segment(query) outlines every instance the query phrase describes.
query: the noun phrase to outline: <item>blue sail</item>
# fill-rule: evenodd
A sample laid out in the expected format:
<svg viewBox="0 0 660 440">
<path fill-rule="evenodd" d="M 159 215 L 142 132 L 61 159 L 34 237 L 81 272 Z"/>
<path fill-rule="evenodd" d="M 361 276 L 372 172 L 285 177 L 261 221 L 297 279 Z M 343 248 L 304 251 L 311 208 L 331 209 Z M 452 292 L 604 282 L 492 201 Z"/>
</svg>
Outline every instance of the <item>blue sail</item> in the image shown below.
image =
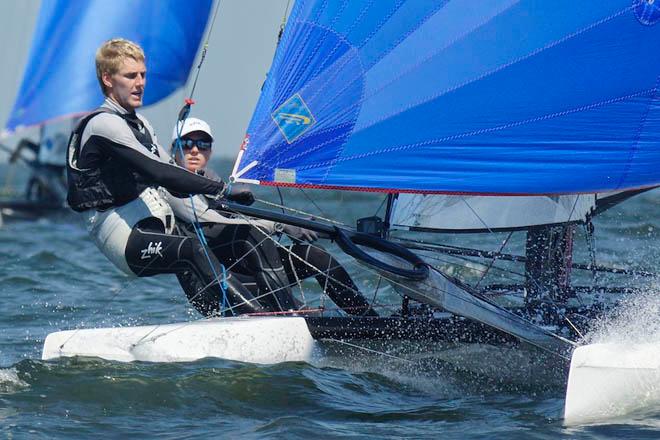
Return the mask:
<svg viewBox="0 0 660 440">
<path fill-rule="evenodd" d="M 121 37 L 137 42 L 144 48 L 147 58 L 148 80 L 144 101 L 146 105 L 157 102 L 185 84 L 206 26 L 213 0 L 191 0 L 184 2 L 172 0 L 43 0 L 41 7 L 23 80 L 6 127 L 9 132 L 21 127 L 40 124 L 57 118 L 75 115 L 95 109 L 103 100 L 96 77 L 94 57 L 97 49 L 107 39 Z"/>
<path fill-rule="evenodd" d="M 482 194 L 552 194 L 594 192 L 660 185 L 660 2 L 649 0 L 572 1 L 515 0 L 463 1 L 391 0 L 365 1 L 298 0 L 293 9 L 239 154 L 234 173 L 239 179 L 267 184 L 366 190 Z"/>
</svg>

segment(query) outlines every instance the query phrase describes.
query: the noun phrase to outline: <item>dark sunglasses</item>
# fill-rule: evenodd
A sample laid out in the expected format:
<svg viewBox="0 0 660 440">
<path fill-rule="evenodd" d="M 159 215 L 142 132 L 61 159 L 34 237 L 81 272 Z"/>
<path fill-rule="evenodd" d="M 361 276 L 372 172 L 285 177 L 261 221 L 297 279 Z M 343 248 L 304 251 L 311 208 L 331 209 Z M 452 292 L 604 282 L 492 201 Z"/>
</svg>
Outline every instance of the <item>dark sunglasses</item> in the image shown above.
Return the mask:
<svg viewBox="0 0 660 440">
<path fill-rule="evenodd" d="M 212 141 L 199 140 L 185 139 L 181 139 L 180 142 L 181 148 L 185 150 L 189 150 L 196 146 L 198 150 L 202 151 L 205 150 L 211 150 L 212 146 Z M 173 142 L 173 147 L 176 148 L 177 146 L 177 141 Z"/>
</svg>

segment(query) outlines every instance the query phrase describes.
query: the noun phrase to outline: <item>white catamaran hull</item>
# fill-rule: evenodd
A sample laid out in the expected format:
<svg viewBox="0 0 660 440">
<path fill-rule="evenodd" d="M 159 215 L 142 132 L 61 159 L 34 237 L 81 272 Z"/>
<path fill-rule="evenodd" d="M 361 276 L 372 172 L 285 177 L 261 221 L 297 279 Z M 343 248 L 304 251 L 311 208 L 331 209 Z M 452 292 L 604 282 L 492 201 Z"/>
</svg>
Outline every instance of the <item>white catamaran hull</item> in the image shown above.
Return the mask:
<svg viewBox="0 0 660 440">
<path fill-rule="evenodd" d="M 291 361 L 311 361 L 314 357 L 316 345 L 303 318 L 297 317 L 237 317 L 233 318 L 219 318 L 174 324 L 131 327 L 87 329 L 62 331 L 49 334 L 45 340 L 42 356 L 44 360 L 73 356 L 96 357 L 114 361 L 182 362 L 211 357 L 261 364 L 272 364 Z"/>
<path fill-rule="evenodd" d="M 300 317 L 229 317 L 163 325 L 72 330 L 49 333 L 44 343 L 42 358 L 46 360 L 72 356 L 95 357 L 115 361 L 180 362 L 193 361 L 204 358 L 216 358 L 262 364 L 272 364 L 294 361 L 313 362 L 322 357 L 323 348 L 313 337 L 304 318 Z M 660 408 L 660 344 L 623 345 L 619 344 L 592 344 L 579 347 L 573 353 L 567 387 L 564 420 L 566 425 L 593 423 L 622 416 L 635 411 Z"/>
<path fill-rule="evenodd" d="M 660 344 L 647 343 L 649 344 L 594 344 L 582 346 L 575 350 L 572 358 L 567 388 L 564 417 L 565 424 L 570 425 L 598 422 L 632 413 L 636 411 L 660 408 Z"/>
</svg>

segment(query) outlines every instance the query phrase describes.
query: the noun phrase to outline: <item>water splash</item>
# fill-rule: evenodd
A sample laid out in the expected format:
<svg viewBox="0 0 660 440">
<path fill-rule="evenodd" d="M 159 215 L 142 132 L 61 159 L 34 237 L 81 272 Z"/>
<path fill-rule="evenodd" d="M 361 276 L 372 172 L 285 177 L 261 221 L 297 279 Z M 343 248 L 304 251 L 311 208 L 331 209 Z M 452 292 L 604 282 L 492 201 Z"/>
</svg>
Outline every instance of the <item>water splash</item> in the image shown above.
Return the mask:
<svg viewBox="0 0 660 440">
<path fill-rule="evenodd" d="M 12 393 L 29 387 L 29 384 L 19 378 L 17 370 L 14 368 L 9 368 L 7 369 L 0 369 L 0 393 Z"/>
<path fill-rule="evenodd" d="M 660 297 L 658 293 L 660 289 L 660 279 L 650 284 L 642 290 L 621 300 L 618 306 L 609 314 L 596 321 L 592 331 L 585 337 L 587 343 L 609 343 L 632 344 L 660 342 Z"/>
</svg>

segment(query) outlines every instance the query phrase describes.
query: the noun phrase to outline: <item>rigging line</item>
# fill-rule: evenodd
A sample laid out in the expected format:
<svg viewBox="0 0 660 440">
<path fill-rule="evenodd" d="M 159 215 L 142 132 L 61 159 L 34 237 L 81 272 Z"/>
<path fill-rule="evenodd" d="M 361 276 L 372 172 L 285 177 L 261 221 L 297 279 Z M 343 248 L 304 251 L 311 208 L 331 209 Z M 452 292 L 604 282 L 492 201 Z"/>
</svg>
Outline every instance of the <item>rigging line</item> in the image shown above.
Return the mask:
<svg viewBox="0 0 660 440">
<path fill-rule="evenodd" d="M 225 306 L 227 301 L 226 284 L 226 280 L 224 279 L 225 269 L 221 263 L 220 267 L 223 272 L 223 279 L 220 279 L 220 274 L 217 273 L 214 263 L 208 251 L 208 244 L 199 221 L 195 207 L 193 194 L 189 194 L 188 198 L 190 201 L 190 209 L 193 215 L 192 225 L 196 236 L 200 242 L 205 256 L 214 276 L 214 282 L 217 281 L 219 287 L 222 295 L 222 305 L 221 310 Z M 188 99 L 180 111 L 176 125 L 177 135 L 174 146 L 172 149 L 172 157 L 175 162 L 177 151 L 183 161 L 183 168 L 187 170 L 187 165 L 181 139 L 185 121 L 188 117 L 190 111 L 190 107 L 193 103 L 192 99 Z M 213 281 L 194 295 L 189 301 L 191 301 L 212 285 Z M 199 67 L 201 67 L 201 61 Z"/>
<path fill-rule="evenodd" d="M 384 205 L 387 201 L 388 200 L 388 196 L 385 196 L 382 201 L 381 203 L 374 214 L 374 216 L 377 216 L 378 214 L 382 209 Z"/>
<path fill-rule="evenodd" d="M 469 248 L 447 244 L 431 243 L 413 239 L 400 237 L 393 237 L 392 241 L 398 242 L 411 249 L 439 252 L 449 255 L 460 255 L 486 259 L 491 257 L 494 255 L 503 260 L 518 262 L 523 262 L 527 259 L 523 256 L 504 253 L 495 253 L 497 252 L 473 248 Z"/>
<path fill-rule="evenodd" d="M 370 307 L 374 308 L 376 305 L 376 299 L 381 283 L 383 277 L 379 275 L 377 283 L 374 290 L 374 294 L 370 303 L 369 302 Z M 366 312 L 366 309 L 363 313 L 363 317 Z"/>
<path fill-rule="evenodd" d="M 172 158 L 176 159 L 177 150 L 184 162 L 184 168 L 186 168 L 185 157 L 182 146 L 181 138 L 183 129 L 185 122 L 189 115 L 191 106 L 194 104 L 193 97 L 199 77 L 203 63 L 205 59 L 210 39 L 215 23 L 220 6 L 221 0 L 217 0 L 210 27 L 202 51 L 190 93 L 179 113 L 177 123 L 177 136 L 174 147 L 172 150 Z M 195 208 L 193 194 L 190 194 L 191 209 L 194 219 L 192 223 L 194 231 L 202 246 L 206 258 L 221 291 L 222 295 L 222 310 L 226 304 L 227 299 L 226 288 L 226 281 L 224 278 L 225 270 L 223 265 L 220 266 L 223 272 L 223 278 L 222 281 L 211 258 L 208 251 L 208 245 L 199 221 Z M 197 296 L 206 289 L 203 289 L 194 296 Z"/>
<path fill-rule="evenodd" d="M 336 284 L 346 289 L 358 294 L 361 292 L 347 285 L 325 273 L 308 262 L 302 259 L 294 253 L 287 250 L 285 246 L 275 240 L 269 235 L 265 233 L 265 238 L 256 244 L 255 247 L 257 247 L 265 241 L 269 239 L 273 241 L 278 246 L 283 248 L 292 256 L 298 259 L 318 273 L 326 276 L 327 280 L 331 280 Z M 257 300 L 272 294 L 281 290 L 295 286 L 297 282 L 292 282 L 276 289 L 272 289 L 250 300 L 244 301 L 233 306 L 223 309 L 223 311 L 231 311 L 233 314 L 233 310 L 241 305 L 249 303 L 256 299 Z M 193 300 L 218 280 L 214 280 L 214 282 L 210 283 L 203 287 L 194 295 L 189 300 Z M 251 251 L 249 251 L 230 266 L 226 270 L 230 271 L 233 267 L 245 258 Z M 331 269 L 336 268 L 340 266 L 333 266 Z"/>
<path fill-rule="evenodd" d="M 576 208 L 577 204 L 580 199 L 581 195 L 579 193 L 575 199 L 571 211 L 567 220 L 564 227 L 564 235 L 563 240 L 568 241 L 568 237 L 570 236 L 570 242 L 563 246 L 561 254 L 562 255 L 563 269 L 565 271 L 566 283 L 570 288 L 570 273 L 569 268 L 571 268 L 571 265 L 566 265 L 565 263 L 570 247 L 571 257 L 571 262 L 572 264 L 573 247 L 574 237 L 574 233 L 575 229 L 570 223 Z M 576 292 L 575 296 L 579 303 L 584 306 L 584 302 L 582 298 Z"/>
<path fill-rule="evenodd" d="M 136 278 L 129 278 L 124 282 L 122 283 L 121 288 L 114 293 L 108 300 L 107 302 L 110 303 L 114 302 L 117 297 L 130 286 L 137 282 L 140 278 L 140 276 L 144 271 L 148 269 L 150 265 L 156 261 L 155 259 L 151 259 L 136 275 Z M 59 347 L 60 350 L 64 348 L 64 346 L 84 328 L 80 328 L 75 329 L 72 333 Z M 97 309 L 91 314 L 90 318 L 96 317 L 101 311 L 105 311 L 105 309 Z M 162 250 L 165 251 L 175 244 L 173 241 Z"/>
<path fill-rule="evenodd" d="M 463 247 L 445 244 L 428 243 L 420 240 L 398 237 L 393 237 L 392 241 L 398 242 L 411 249 L 442 252 L 448 255 L 463 255 L 480 258 L 489 258 L 495 255 L 502 260 L 518 262 L 525 262 L 527 257 L 505 253 L 500 253 L 472 248 Z M 587 264 L 579 263 L 572 263 L 571 267 L 576 269 L 603 272 L 646 277 L 656 277 L 655 273 L 639 270 L 631 270 L 605 266 L 599 266 L 594 263 Z M 589 226 L 585 223 L 585 227 Z"/>
<path fill-rule="evenodd" d="M 311 310 L 307 309 L 291 309 L 293 310 L 281 311 L 271 311 L 247 313 L 238 316 L 259 316 L 267 314 L 289 314 L 302 313 Z M 346 310 L 353 310 L 357 309 L 361 310 L 364 308 L 359 306 L 345 307 L 333 306 L 335 307 L 325 307 L 322 300 L 326 296 L 319 296 L 318 300 L 320 304 L 319 308 L 325 311 L 341 311 L 346 312 Z M 265 297 L 281 289 L 276 289 L 257 296 L 253 298 L 257 300 Z M 244 301 L 229 307 L 226 310 L 230 311 L 244 304 L 251 302 L 251 301 Z M 387 308 L 397 307 L 399 304 L 389 304 L 386 303 L 378 305 L 378 308 Z M 202 319 L 210 319 L 218 317 L 216 314 L 212 316 L 205 317 Z M 286 288 L 291 287 L 293 283 L 283 287 Z M 186 323 L 184 325 L 192 324 L 192 322 Z M 306 304 L 305 307 L 309 307 L 309 304 Z"/>
<path fill-rule="evenodd" d="M 214 280 L 205 286 L 189 299 L 189 302 L 193 300 L 208 288 L 212 286 L 216 282 L 218 283 L 222 296 L 221 311 L 225 307 L 227 300 L 227 296 L 226 289 L 227 289 L 225 276 L 226 270 L 223 264 L 219 264 L 223 274 L 222 279 L 220 276 L 209 253 L 209 246 L 198 218 L 194 203 L 194 195 L 190 193 L 188 197 L 191 203 L 190 209 L 193 215 L 193 221 L 191 222 L 196 236 L 200 243 L 206 259 L 213 273 Z M 182 123 L 178 133 L 177 146 L 181 149 L 180 135 L 183 125 Z M 185 158 L 182 152 L 182 156 L 185 164 Z"/>
<path fill-rule="evenodd" d="M 329 260 L 324 282 L 324 286 L 323 286 L 321 299 L 323 305 L 325 302 L 325 297 L 327 294 L 328 286 L 330 278 L 329 274 L 331 269 L 330 264 L 331 260 Z"/>
<path fill-rule="evenodd" d="M 325 341 L 334 342 L 345 345 L 379 355 L 408 363 L 415 364 L 415 362 L 411 360 L 394 355 L 384 352 L 372 349 L 345 341 L 337 339 L 331 338 L 324 338 L 320 341 Z"/>
<path fill-rule="evenodd" d="M 475 287 L 479 288 L 478 287 L 481 282 L 485 277 L 495 262 L 498 256 L 494 256 L 492 260 L 486 269 L 482 276 L 476 284 Z M 510 232 L 508 236 L 502 243 L 498 252 L 499 253 L 501 253 L 511 237 L 513 233 L 513 232 L 514 231 Z"/>
<path fill-rule="evenodd" d="M 280 42 L 285 28 L 288 15 L 288 12 L 290 4 L 290 0 L 287 0 L 286 6 L 285 9 L 280 26 L 277 43 L 279 45 Z"/>
<path fill-rule="evenodd" d="M 210 40 L 221 4 L 221 0 L 217 0 L 215 4 L 213 15 L 196 70 L 195 77 L 189 94 L 184 106 L 179 113 L 179 120 L 176 143 L 176 147 L 173 150 L 173 155 L 176 155 L 175 151 L 177 148 L 184 161 L 184 169 L 185 167 L 185 157 L 181 143 L 181 135 L 185 121 L 189 114 L 190 110 L 190 106 L 194 103 L 193 98 L 196 87 L 208 49 Z M 222 305 L 221 310 L 225 308 L 227 297 L 224 277 L 225 269 L 223 265 L 221 265 L 223 272 L 223 280 L 220 279 L 220 274 L 218 274 L 208 251 L 208 245 L 199 221 L 194 204 L 194 197 L 190 193 L 191 208 L 194 218 L 192 223 L 195 233 L 202 245 L 203 251 L 215 278 L 221 290 L 222 296 Z M 212 284 L 212 283 L 195 295 L 197 296 Z"/>
<path fill-rule="evenodd" d="M 483 273 L 485 269 L 481 269 L 477 267 L 473 267 L 463 263 L 464 262 L 483 267 L 487 266 L 486 264 L 479 261 L 472 260 L 470 256 L 448 254 L 448 258 L 454 258 L 462 261 L 458 262 L 437 256 L 431 253 L 424 253 L 419 254 L 425 258 L 425 259 L 434 261 L 455 267 L 458 267 L 463 269 L 476 271 Z M 493 269 L 512 274 L 522 276 L 522 274 L 509 269 L 502 268 L 495 266 Z M 428 250 L 426 251 L 430 252 L 432 251 Z"/>
<path fill-rule="evenodd" d="M 291 256 L 293 252 L 289 252 L 287 256 L 289 263 L 291 267 L 291 270 L 295 278 L 295 283 L 298 285 L 299 289 L 303 302 L 304 305 L 306 305 L 306 299 L 302 283 L 298 275 L 298 271 L 296 269 Z"/>
<path fill-rule="evenodd" d="M 587 246 L 591 262 L 592 272 L 592 284 L 595 285 L 599 282 L 597 278 L 598 273 L 596 261 L 596 252 L 595 245 L 596 247 L 594 232 L 594 228 L 593 224 L 590 219 L 584 226 L 585 230 L 585 239 Z"/>
<path fill-rule="evenodd" d="M 293 208 L 287 207 L 282 204 L 281 205 L 262 199 L 254 199 L 256 201 L 269 206 L 296 213 L 301 215 L 313 217 L 318 220 L 322 220 L 327 222 L 333 224 L 341 226 L 350 227 L 350 226 L 344 223 L 328 218 L 321 217 L 317 215 Z"/>
<path fill-rule="evenodd" d="M 198 218 L 194 203 L 194 197 L 190 194 L 191 209 L 194 216 L 193 227 L 198 238 L 201 243 L 204 254 L 212 270 L 215 279 L 218 283 L 222 296 L 221 310 L 224 309 L 227 303 L 227 291 L 226 280 L 224 277 L 220 280 L 220 275 L 217 271 L 213 261 L 209 253 L 210 246 L 209 246 Z M 224 276 L 225 270 L 224 265 L 219 264 Z"/>
<path fill-rule="evenodd" d="M 315 200 L 308 195 L 304 190 L 303 188 L 299 188 L 299 191 L 306 197 L 309 202 L 311 202 L 321 215 L 328 217 L 328 213 L 327 215 L 322 208 L 317 204 Z"/>
<path fill-rule="evenodd" d="M 482 224 L 490 233 L 494 233 L 491 229 L 486 223 L 479 215 L 471 206 L 463 196 L 461 196 L 461 199 L 470 210 Z"/>
<path fill-rule="evenodd" d="M 391 284 L 400 286 L 403 289 L 413 292 L 417 292 L 423 295 L 424 293 L 417 289 L 416 289 L 397 280 L 384 275 L 369 266 L 365 266 L 364 269 L 373 273 L 376 273 L 389 281 Z M 480 299 L 470 294 L 470 296 L 466 298 L 456 295 L 453 292 L 445 290 L 443 293 L 447 295 L 455 297 L 457 299 L 473 305 L 479 307 L 481 306 Z M 551 350 L 538 344 L 532 340 L 528 340 L 518 337 L 519 338 L 541 349 L 553 354 L 558 355 L 558 354 Z M 555 334 L 545 329 L 535 326 L 538 331 L 551 337 L 558 337 Z M 437 289 L 437 285 L 432 287 Z M 439 273 L 443 273 L 438 271 Z"/>
<path fill-rule="evenodd" d="M 581 196 L 578 194 L 573 205 L 571 212 L 568 217 L 568 221 L 566 223 L 566 234 L 569 234 L 571 238 L 570 247 L 572 253 L 573 247 L 574 232 L 572 229 L 568 229 L 572 227 L 568 224 L 573 215 L 577 203 Z M 569 246 L 565 246 L 562 252 L 562 261 L 565 261 Z M 580 305 L 584 305 L 584 301 L 582 299 L 580 295 L 579 296 L 576 291 L 575 296 L 580 304 Z M 596 271 L 591 271 L 595 274 L 592 278 L 592 287 L 596 287 L 596 279 L 595 275 Z M 595 267 L 596 259 L 595 252 L 592 261 L 592 262 Z M 594 206 L 596 201 L 597 196 L 594 193 Z M 582 334 L 576 329 L 575 329 L 580 336 L 582 337 Z M 568 321 L 571 326 L 576 327 L 569 321 Z M 566 274 L 567 280 L 569 275 Z"/>
<path fill-rule="evenodd" d="M 189 302 L 195 299 L 207 289 L 217 282 L 221 282 L 220 281 L 217 275 L 216 279 L 202 287 L 196 294 L 189 298 Z M 225 270 L 229 271 L 252 252 L 254 252 L 251 249 L 231 265 L 225 268 Z M 211 265 L 210 258 L 206 252 L 206 246 L 208 246 L 205 241 L 202 243 L 209 262 Z M 267 239 L 267 238 L 265 238 L 259 242 L 253 247 L 256 248 Z M 252 300 L 241 302 L 240 305 L 246 304 L 252 302 Z M 230 310 L 233 308 L 224 308 L 225 304 L 223 302 L 223 310 Z M 275 291 L 270 291 L 272 292 L 267 292 L 267 294 L 273 293 Z M 269 235 L 265 234 L 266 237 Z M 253 299 L 258 299 L 257 297 Z M 215 276 L 215 270 L 214 273 Z"/>
<path fill-rule="evenodd" d="M 568 324 L 572 327 L 574 331 L 578 334 L 581 339 L 584 339 L 584 336 L 580 331 L 573 323 L 569 318 L 565 316 L 564 318 Z"/>
<path fill-rule="evenodd" d="M 280 200 L 280 204 L 282 208 L 282 213 L 285 214 L 286 214 L 284 207 L 283 195 L 280 187 L 278 185 L 277 190 Z"/>
<path fill-rule="evenodd" d="M 200 56 L 200 60 L 196 69 L 197 70 L 195 76 L 188 99 L 192 100 L 203 63 L 205 59 L 210 39 L 214 26 L 220 6 L 221 0 L 217 0 L 210 27 Z"/>
<path fill-rule="evenodd" d="M 481 268 L 473 267 L 463 264 L 431 255 L 423 255 L 428 259 L 453 266 L 457 266 L 461 268 L 478 271 L 478 272 L 482 273 L 487 269 L 481 269 L 488 266 L 484 263 L 480 262 L 469 259 L 469 257 L 459 256 L 451 256 L 454 258 L 483 267 Z M 523 277 L 524 275 L 523 273 L 517 272 L 511 269 L 502 268 L 497 266 L 493 266 L 491 270 L 495 270 L 512 275 Z"/>
</svg>

